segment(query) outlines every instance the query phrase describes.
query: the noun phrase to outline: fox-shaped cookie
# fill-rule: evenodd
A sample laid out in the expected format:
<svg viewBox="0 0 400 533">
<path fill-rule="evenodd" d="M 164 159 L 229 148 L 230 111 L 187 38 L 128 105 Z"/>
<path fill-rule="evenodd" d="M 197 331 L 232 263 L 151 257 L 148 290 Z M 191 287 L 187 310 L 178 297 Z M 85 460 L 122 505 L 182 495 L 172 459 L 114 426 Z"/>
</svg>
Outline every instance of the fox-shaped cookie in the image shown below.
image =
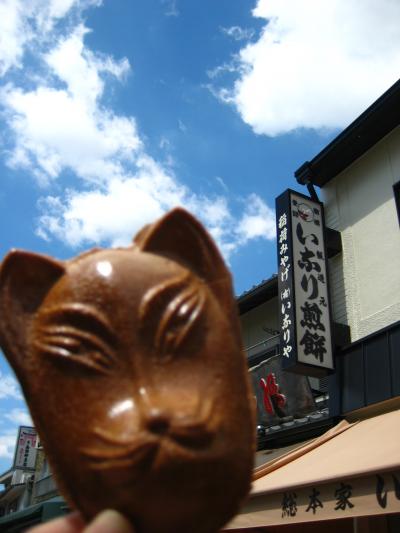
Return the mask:
<svg viewBox="0 0 400 533">
<path fill-rule="evenodd" d="M 89 519 L 105 508 L 116 508 L 130 519 L 140 533 L 214 533 L 236 513 L 250 486 L 255 434 L 253 404 L 230 275 L 214 243 L 201 224 L 183 209 L 177 208 L 140 232 L 130 248 L 94 249 L 65 262 L 25 251 L 12 251 L 5 257 L 0 270 L 0 343 L 20 382 L 58 484 L 67 501 Z"/>
</svg>

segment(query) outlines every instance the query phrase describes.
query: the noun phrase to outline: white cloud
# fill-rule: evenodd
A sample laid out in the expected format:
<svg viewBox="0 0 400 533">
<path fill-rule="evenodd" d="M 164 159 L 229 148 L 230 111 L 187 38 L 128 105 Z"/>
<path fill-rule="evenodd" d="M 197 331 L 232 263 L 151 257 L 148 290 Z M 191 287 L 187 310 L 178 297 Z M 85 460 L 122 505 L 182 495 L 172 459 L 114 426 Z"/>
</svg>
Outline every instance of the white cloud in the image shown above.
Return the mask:
<svg viewBox="0 0 400 533">
<path fill-rule="evenodd" d="M 166 136 L 162 135 L 159 142 L 159 147 L 163 150 L 169 151 L 171 149 L 171 145 L 172 146 L 170 141 Z"/>
<path fill-rule="evenodd" d="M 227 73 L 233 74 L 238 72 L 238 65 L 235 57 L 231 62 L 225 63 L 207 71 L 206 73 L 209 78 L 213 80 L 218 78 L 218 77 Z M 212 86 L 206 85 L 206 89 L 207 88 L 217 96 L 222 92 L 217 90 Z"/>
<path fill-rule="evenodd" d="M 165 6 L 165 10 L 164 14 L 169 17 L 171 16 L 175 17 L 179 16 L 179 11 L 177 5 L 177 0 L 161 0 L 162 4 Z"/>
<path fill-rule="evenodd" d="M 59 43 L 57 47 L 55 48 L 45 56 L 45 60 L 48 65 L 56 76 L 65 83 L 71 96 L 82 101 L 89 110 L 93 110 L 98 98 L 102 95 L 104 88 L 104 83 L 100 75 L 101 73 L 108 72 L 120 80 L 130 69 L 129 61 L 125 58 L 118 62 L 114 61 L 110 56 L 100 56 L 93 53 L 84 46 L 84 36 L 90 31 L 81 23 L 73 33 Z"/>
<path fill-rule="evenodd" d="M 187 127 L 185 123 L 181 120 L 179 118 L 178 122 L 178 126 L 179 130 L 183 133 L 186 133 L 187 131 Z"/>
<path fill-rule="evenodd" d="M 16 400 L 20 406 L 23 404 L 23 397 L 18 384 L 14 377 L 9 374 L 5 374 L 0 371 L 0 399 L 2 402 L 2 408 L 0 411 L 0 422 L 1 426 L 0 441 L 0 458 L 5 459 L 13 459 L 17 435 L 17 428 L 21 425 L 25 425 L 32 426 L 32 421 L 30 415 L 25 407 L 12 407 Z"/>
<path fill-rule="evenodd" d="M 26 409 L 18 408 L 12 408 L 11 411 L 5 414 L 4 417 L 14 424 L 18 426 L 32 426 L 33 424 L 31 417 L 29 413 Z"/>
<path fill-rule="evenodd" d="M 1 0 L 0 5 L 0 75 L 4 75 L 8 70 L 14 67 L 20 67 L 25 47 L 37 41 L 44 41 L 53 28 L 55 23 L 62 18 L 76 6 L 82 10 L 91 5 L 100 5 L 103 0 Z"/>
<path fill-rule="evenodd" d="M 1 400 L 12 398 L 10 399 L 22 400 L 22 395 L 18 384 L 14 377 L 8 374 L 3 374 L 0 370 L 0 398 Z"/>
<path fill-rule="evenodd" d="M 0 435 L 0 458 L 11 459 L 14 457 L 17 435 L 17 430 L 7 430 L 6 432 Z"/>
<path fill-rule="evenodd" d="M 254 30 L 250 28 L 243 28 L 239 26 L 233 26 L 228 28 L 227 27 L 223 27 L 222 26 L 221 31 L 225 34 L 237 41 L 246 40 L 247 40 L 251 39 L 254 35 Z"/>
<path fill-rule="evenodd" d="M 46 213 L 39 219 L 39 233 L 47 238 L 54 235 L 72 246 L 105 241 L 115 246 L 129 243 L 134 233 L 140 229 L 142 225 L 150 222 L 157 218 L 167 209 L 174 205 L 181 205 L 186 193 L 185 187 L 179 185 L 170 177 L 151 159 L 144 157 L 138 162 L 139 169 L 136 175 L 116 178 L 109 180 L 103 189 L 93 189 L 89 191 L 70 190 L 67 194 L 65 199 L 48 197 L 42 201 L 42 208 Z"/>
<path fill-rule="evenodd" d="M 343 128 L 397 80 L 400 70 L 400 2 L 396 0 L 364 0 L 332 0 L 325 2 L 318 0 L 258 0 L 253 16 L 265 19 L 266 23 L 258 41 L 242 48 L 239 54 L 238 77 L 232 88 L 220 88 L 217 93 L 220 99 L 235 106 L 244 121 L 251 126 L 256 133 L 274 136 L 289 132 L 299 128 Z"/>
<path fill-rule="evenodd" d="M 15 146 L 9 159 L 9 165 L 15 168 L 23 167 L 34 171 L 35 175 L 45 182 L 49 179 L 57 177 L 66 168 L 73 170 L 80 177 L 93 181 L 101 181 L 120 174 L 122 161 L 131 160 L 134 152 L 141 145 L 137 135 L 135 121 L 130 118 L 116 116 L 98 109 L 90 110 L 81 99 L 71 96 L 67 91 L 44 87 L 40 87 L 34 91 L 26 92 L 17 88 L 8 88 L 0 95 L 0 99 L 7 109 L 8 123 L 15 136 Z"/>
<path fill-rule="evenodd" d="M 260 217 L 273 217 L 272 211 L 259 199 L 250 196 L 244 216 L 237 212 L 240 201 L 229 202 L 225 196 L 196 194 L 177 178 L 166 162 L 162 164 L 150 156 L 141 138 L 134 117 L 116 114 L 111 107 L 104 104 L 104 95 L 111 80 L 124 80 L 130 69 L 127 59 L 116 60 L 110 56 L 93 52 L 85 44 L 85 37 L 89 31 L 81 21 L 73 25 L 67 25 L 63 35 L 56 29 L 50 33 L 46 46 L 34 50 L 40 67 L 34 79 L 29 79 L 29 86 L 9 76 L 0 91 L 0 105 L 9 130 L 8 165 L 15 169 L 24 169 L 35 176 L 48 189 L 39 202 L 40 213 L 36 233 L 46 239 L 58 238 L 65 244 L 75 247 L 97 243 L 117 246 L 129 243 L 133 235 L 145 224 L 154 220 L 176 205 L 186 207 L 203 221 L 217 241 L 226 257 L 253 238 L 275 238 L 269 231 L 262 232 Z M 48 12 L 46 27 L 50 27 L 55 17 L 60 17 L 71 9 L 101 3 L 97 0 L 65 1 L 47 0 Z M 184 134 L 188 127 L 178 119 L 178 127 Z M 165 150 L 170 146 L 168 139 L 163 138 L 160 143 Z M 68 181 L 69 172 L 76 178 L 73 186 Z M 164 4 L 176 10 L 176 2 Z M 31 35 L 40 44 L 38 36 Z M 45 0 L 40 0 L 43 8 Z"/>
<path fill-rule="evenodd" d="M 266 205 L 260 197 L 255 194 L 253 194 L 247 199 L 245 211 L 239 222 L 236 232 L 239 237 L 241 242 L 245 243 L 252 239 L 262 238 L 266 238 L 271 240 L 275 238 L 276 234 L 275 215 L 274 211 Z"/>
<path fill-rule="evenodd" d="M 5 107 L 9 126 L 15 135 L 15 145 L 9 158 L 10 166 L 32 169 L 41 182 L 57 177 L 65 168 L 72 169 L 78 176 L 91 181 L 102 181 L 121 174 L 123 161 L 131 161 L 134 154 L 141 144 L 137 133 L 134 119 L 118 116 L 98 104 L 104 90 L 104 82 L 99 74 L 107 72 L 121 78 L 130 67 L 126 59 L 118 63 L 108 57 L 100 58 L 85 50 L 83 42 L 86 31 L 81 24 L 69 37 L 63 40 L 49 53 L 45 56 L 45 60 L 52 74 L 65 83 L 66 89 L 59 89 L 42 84 L 34 90 L 26 91 L 9 84 L 0 92 L 0 101 Z"/>
<path fill-rule="evenodd" d="M 0 4 L 0 74 L 3 75 L 11 66 L 19 64 L 23 49 L 23 40 L 29 36 L 24 35 L 24 30 L 22 21 L 20 17 L 20 11 L 21 7 L 19 2 L 14 0 L 6 0 Z"/>
<path fill-rule="evenodd" d="M 50 2 L 43 0 L 39 0 L 39 5 L 42 9 L 41 11 L 47 12 L 42 8 L 44 7 L 48 10 L 48 14 L 43 14 L 51 19 L 59 19 L 64 17 L 71 9 L 75 4 L 82 10 L 91 5 L 96 6 L 100 6 L 103 2 L 103 0 L 50 0 Z"/>
<path fill-rule="evenodd" d="M 224 180 L 221 176 L 216 176 L 215 178 L 218 183 L 225 192 L 228 192 L 229 189 Z"/>
<path fill-rule="evenodd" d="M 168 210 L 177 206 L 185 207 L 202 220 L 219 245 L 227 260 L 232 253 L 252 239 L 257 238 L 273 239 L 276 235 L 270 228 L 275 226 L 274 212 L 256 195 L 252 195 L 247 199 L 245 212 L 242 217 L 234 216 L 226 198 L 221 196 L 209 197 L 194 194 L 183 184 L 179 183 L 175 176 L 169 174 L 158 164 L 146 155 L 138 160 L 138 172 L 134 175 L 110 180 L 105 188 L 86 191 L 69 190 L 65 198 L 50 196 L 42 200 L 41 207 L 43 213 L 39 219 L 38 234 L 44 238 L 49 239 L 54 236 L 73 247 L 81 246 L 105 241 L 113 246 L 121 246 L 129 244 L 136 233 L 144 224 L 152 222 Z"/>
</svg>

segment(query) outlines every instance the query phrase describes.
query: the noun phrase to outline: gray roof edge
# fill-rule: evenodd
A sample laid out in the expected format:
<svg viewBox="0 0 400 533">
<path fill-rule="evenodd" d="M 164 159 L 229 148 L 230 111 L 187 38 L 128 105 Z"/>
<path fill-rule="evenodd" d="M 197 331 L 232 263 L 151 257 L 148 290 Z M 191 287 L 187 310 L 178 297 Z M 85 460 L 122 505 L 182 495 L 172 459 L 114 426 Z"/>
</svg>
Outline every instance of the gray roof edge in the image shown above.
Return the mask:
<svg viewBox="0 0 400 533">
<path fill-rule="evenodd" d="M 239 309 L 239 313 L 243 314 L 264 302 L 274 297 L 277 293 L 277 288 L 278 284 L 277 279 L 277 275 L 275 274 L 268 279 L 263 281 L 249 290 L 243 293 L 236 298 Z"/>
<path fill-rule="evenodd" d="M 310 161 L 306 161 L 296 170 L 294 174 L 299 184 L 304 185 L 311 183 L 322 186 L 364 153 L 397 126 L 400 122 L 399 118 L 400 96 L 400 78 L 361 114 Z M 329 169 L 325 177 L 318 174 L 330 158 L 335 158 L 337 162 L 335 175 L 329 175 Z M 384 122 L 380 130 L 375 127 L 377 117 L 384 118 Z"/>
</svg>

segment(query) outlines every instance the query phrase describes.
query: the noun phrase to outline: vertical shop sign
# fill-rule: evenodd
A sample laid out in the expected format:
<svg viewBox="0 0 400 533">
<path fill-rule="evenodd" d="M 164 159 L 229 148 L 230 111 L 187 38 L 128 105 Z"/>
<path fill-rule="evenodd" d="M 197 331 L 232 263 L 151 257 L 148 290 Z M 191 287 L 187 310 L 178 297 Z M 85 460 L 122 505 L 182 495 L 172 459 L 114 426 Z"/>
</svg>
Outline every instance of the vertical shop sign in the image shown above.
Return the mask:
<svg viewBox="0 0 400 533">
<path fill-rule="evenodd" d="M 287 190 L 276 199 L 278 271 L 278 294 L 280 319 L 282 364 L 285 369 L 312 376 L 323 376 L 334 369 L 331 333 L 331 320 L 324 235 L 323 204 L 291 190 Z"/>
<path fill-rule="evenodd" d="M 17 439 L 17 444 L 15 452 L 14 463 L 13 468 L 31 468 L 31 469 L 35 467 L 36 453 L 36 449 L 37 433 L 34 427 L 20 427 Z"/>
</svg>

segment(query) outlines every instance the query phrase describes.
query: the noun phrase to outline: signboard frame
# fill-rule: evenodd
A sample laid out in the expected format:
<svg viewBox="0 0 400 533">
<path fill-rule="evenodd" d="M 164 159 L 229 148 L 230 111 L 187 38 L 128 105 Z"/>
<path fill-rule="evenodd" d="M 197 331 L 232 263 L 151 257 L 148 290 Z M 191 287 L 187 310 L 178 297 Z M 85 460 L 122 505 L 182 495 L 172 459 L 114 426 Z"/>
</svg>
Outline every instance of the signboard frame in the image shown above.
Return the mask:
<svg viewBox="0 0 400 533">
<path fill-rule="evenodd" d="M 278 294 L 280 325 L 280 352 L 282 356 L 282 367 L 287 371 L 320 378 L 335 372 L 334 351 L 332 336 L 333 328 L 326 243 L 325 234 L 325 224 L 323 203 L 312 199 L 308 196 L 287 188 L 276 200 L 277 247 L 278 267 Z M 299 288 L 299 277 L 301 275 L 306 278 L 308 289 L 308 281 L 312 278 L 313 283 L 312 292 L 319 291 L 318 287 L 323 287 L 323 314 L 318 306 L 305 303 L 304 306 L 314 307 L 325 320 L 316 323 L 316 327 L 324 330 L 324 344 L 319 343 L 319 353 L 310 351 L 305 355 L 305 348 L 300 347 L 304 342 L 304 337 L 299 340 L 300 320 L 298 315 L 300 297 L 303 296 Z M 305 222 L 313 221 L 313 231 L 306 235 L 302 233 L 302 226 L 296 225 L 297 234 L 294 227 L 294 212 L 293 206 L 299 203 L 297 199 L 303 200 L 302 205 L 305 211 L 302 218 Z M 305 244 L 300 256 L 296 254 L 294 239 L 301 238 Z M 308 331 L 308 335 L 312 341 L 323 336 L 318 336 L 318 330 L 314 328 L 312 332 Z M 313 268 L 318 270 L 318 276 L 311 274 Z M 308 273 L 308 279 L 305 272 L 299 272 L 304 268 Z M 309 354 L 313 358 L 306 362 Z M 327 354 L 325 363 L 323 351 Z M 314 253 L 318 246 L 318 254 Z M 311 296 L 304 301 L 309 301 Z"/>
<path fill-rule="evenodd" d="M 31 426 L 19 426 L 16 444 L 12 469 L 31 470 L 35 470 L 36 452 L 37 452 L 36 443 L 38 439 L 38 434 L 35 428 Z M 33 464 L 32 466 L 26 466 L 19 464 L 18 457 L 20 453 L 21 445 L 20 443 L 21 437 L 24 431 L 32 435 L 34 441 L 30 447 L 30 453 L 34 455 L 32 460 Z"/>
</svg>

